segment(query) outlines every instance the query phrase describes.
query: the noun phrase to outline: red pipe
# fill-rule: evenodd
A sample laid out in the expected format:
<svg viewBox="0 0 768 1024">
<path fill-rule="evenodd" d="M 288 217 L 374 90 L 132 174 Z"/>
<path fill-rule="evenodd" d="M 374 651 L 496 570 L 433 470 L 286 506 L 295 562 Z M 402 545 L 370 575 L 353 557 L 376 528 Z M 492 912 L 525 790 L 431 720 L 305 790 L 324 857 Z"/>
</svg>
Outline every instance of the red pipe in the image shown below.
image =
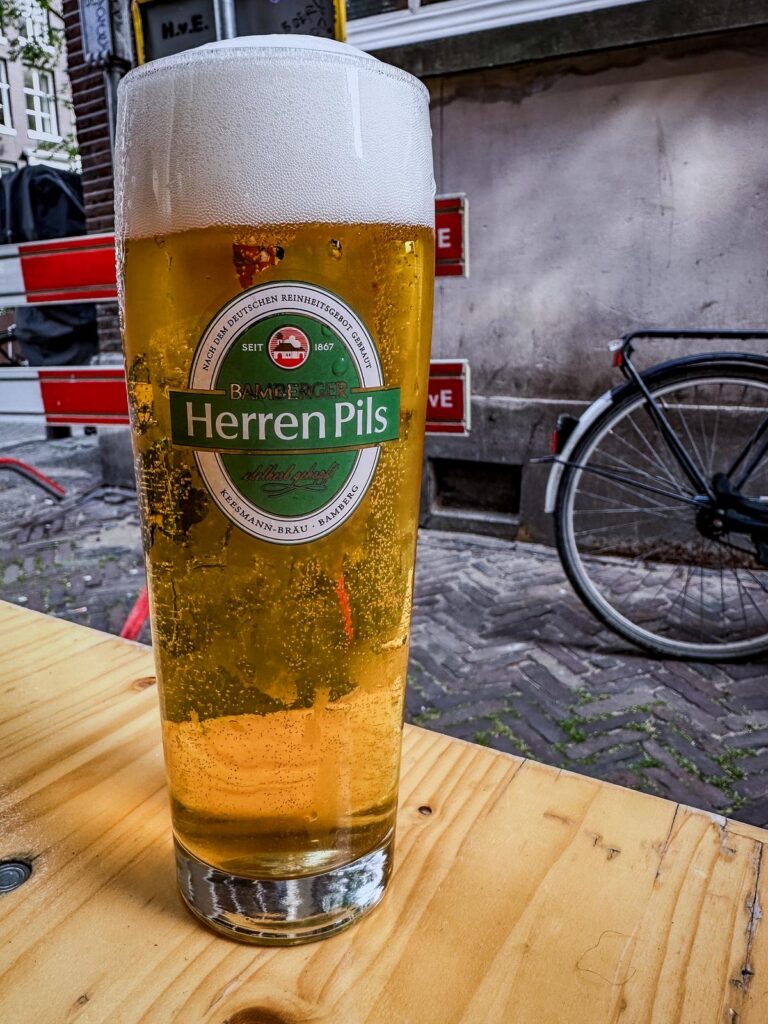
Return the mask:
<svg viewBox="0 0 768 1024">
<path fill-rule="evenodd" d="M 148 594 L 146 586 L 140 593 L 127 618 L 120 634 L 121 638 L 132 640 L 137 640 L 148 617 L 149 610 L 148 605 Z"/>
<path fill-rule="evenodd" d="M 4 469 L 18 474 L 47 491 L 50 495 L 58 500 L 62 500 L 66 494 L 65 488 L 33 467 L 19 460 L 13 458 L 3 457 L 0 460 L 0 470 Z"/>
</svg>

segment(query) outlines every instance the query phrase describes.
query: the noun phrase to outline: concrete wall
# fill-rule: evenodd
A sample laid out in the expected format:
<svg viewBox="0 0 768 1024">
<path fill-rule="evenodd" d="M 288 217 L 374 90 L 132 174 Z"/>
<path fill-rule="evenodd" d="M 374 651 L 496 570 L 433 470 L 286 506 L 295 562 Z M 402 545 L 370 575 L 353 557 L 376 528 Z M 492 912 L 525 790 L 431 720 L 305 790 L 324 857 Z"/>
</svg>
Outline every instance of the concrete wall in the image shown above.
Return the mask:
<svg viewBox="0 0 768 1024">
<path fill-rule="evenodd" d="M 635 327 L 765 327 L 768 265 L 768 35 L 760 30 L 712 40 L 624 49 L 589 57 L 464 73 L 430 80 L 438 193 L 467 192 L 470 204 L 471 278 L 439 280 L 436 295 L 434 355 L 468 357 L 472 364 L 475 428 L 469 440 L 429 440 L 428 455 L 519 464 L 548 450 L 549 434 L 558 411 L 575 411 L 617 380 L 605 348 L 609 340 Z M 519 535 L 547 538 L 547 524 L 541 510 L 546 470 L 524 467 Z M 692 350 L 690 344 L 649 342 L 647 363 Z M 429 496 L 432 523 L 451 526 Z M 516 524 L 509 522 L 492 528 L 510 533 Z"/>
</svg>

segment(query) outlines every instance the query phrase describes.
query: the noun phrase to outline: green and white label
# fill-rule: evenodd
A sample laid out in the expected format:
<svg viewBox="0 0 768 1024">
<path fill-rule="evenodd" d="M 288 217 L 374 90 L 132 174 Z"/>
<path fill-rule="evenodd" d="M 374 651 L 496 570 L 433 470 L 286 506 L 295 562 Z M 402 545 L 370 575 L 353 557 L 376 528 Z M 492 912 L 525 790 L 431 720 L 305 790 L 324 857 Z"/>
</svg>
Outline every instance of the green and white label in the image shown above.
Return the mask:
<svg viewBox="0 0 768 1024">
<path fill-rule="evenodd" d="M 400 437 L 400 389 L 385 387 L 376 346 L 360 318 L 336 296 L 313 285 L 296 282 L 264 284 L 244 292 L 217 313 L 199 342 L 190 373 L 188 391 L 170 391 L 171 429 L 173 444 L 194 448 L 198 468 L 215 503 L 240 528 L 259 539 L 286 544 L 304 543 L 323 537 L 348 519 L 363 499 L 376 471 L 381 444 Z"/>
</svg>

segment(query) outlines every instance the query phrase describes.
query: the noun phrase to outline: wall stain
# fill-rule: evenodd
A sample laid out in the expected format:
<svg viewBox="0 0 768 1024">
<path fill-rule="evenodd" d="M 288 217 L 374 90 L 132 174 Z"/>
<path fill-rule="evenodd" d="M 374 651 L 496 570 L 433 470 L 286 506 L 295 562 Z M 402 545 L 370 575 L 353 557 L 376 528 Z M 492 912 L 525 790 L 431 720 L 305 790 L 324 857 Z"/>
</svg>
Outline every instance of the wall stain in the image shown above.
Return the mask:
<svg viewBox="0 0 768 1024">
<path fill-rule="evenodd" d="M 710 57 L 715 53 L 719 59 L 742 69 L 756 59 L 761 60 L 768 58 L 768 29 L 716 36 L 608 50 L 601 53 L 468 70 L 427 78 L 425 83 L 430 90 L 432 108 L 450 105 L 456 100 L 469 98 L 478 103 L 507 103 L 518 105 L 530 97 L 549 91 L 567 77 L 589 79 L 613 71 L 639 69 L 657 59 L 670 64 L 702 57 L 703 67 L 711 67 Z M 668 74 L 677 73 L 677 68 L 669 67 Z M 681 68 L 679 73 L 687 73 L 687 69 Z"/>
</svg>

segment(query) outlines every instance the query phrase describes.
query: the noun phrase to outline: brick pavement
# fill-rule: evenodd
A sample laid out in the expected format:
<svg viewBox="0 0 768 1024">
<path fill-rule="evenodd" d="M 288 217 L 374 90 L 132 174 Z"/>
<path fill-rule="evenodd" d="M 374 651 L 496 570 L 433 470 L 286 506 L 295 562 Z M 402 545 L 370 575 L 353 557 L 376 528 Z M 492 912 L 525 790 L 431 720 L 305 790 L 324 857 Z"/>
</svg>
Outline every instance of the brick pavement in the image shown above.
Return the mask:
<svg viewBox="0 0 768 1024">
<path fill-rule="evenodd" d="M 638 653 L 597 623 L 575 597 L 565 579 L 556 552 L 546 547 L 434 532 L 421 534 L 407 710 L 411 721 L 472 741 L 541 760 L 596 777 L 764 825 L 768 823 L 768 675 L 764 661 L 729 666 L 656 660 Z"/>
<path fill-rule="evenodd" d="M 548 548 L 467 535 L 422 531 L 420 538 L 407 710 L 408 720 L 439 731 L 760 824 L 768 824 L 768 675 L 764 662 L 722 666 L 653 660 L 635 651 L 601 627 L 581 605 L 566 583 L 555 552 Z M 95 438 L 47 443 L 30 437 L 12 450 L 62 480 L 73 492 L 61 506 L 50 504 L 26 483 L 0 474 L 0 597 L 108 631 L 117 632 L 144 581 L 135 500 L 131 492 L 102 488 Z"/>
</svg>

